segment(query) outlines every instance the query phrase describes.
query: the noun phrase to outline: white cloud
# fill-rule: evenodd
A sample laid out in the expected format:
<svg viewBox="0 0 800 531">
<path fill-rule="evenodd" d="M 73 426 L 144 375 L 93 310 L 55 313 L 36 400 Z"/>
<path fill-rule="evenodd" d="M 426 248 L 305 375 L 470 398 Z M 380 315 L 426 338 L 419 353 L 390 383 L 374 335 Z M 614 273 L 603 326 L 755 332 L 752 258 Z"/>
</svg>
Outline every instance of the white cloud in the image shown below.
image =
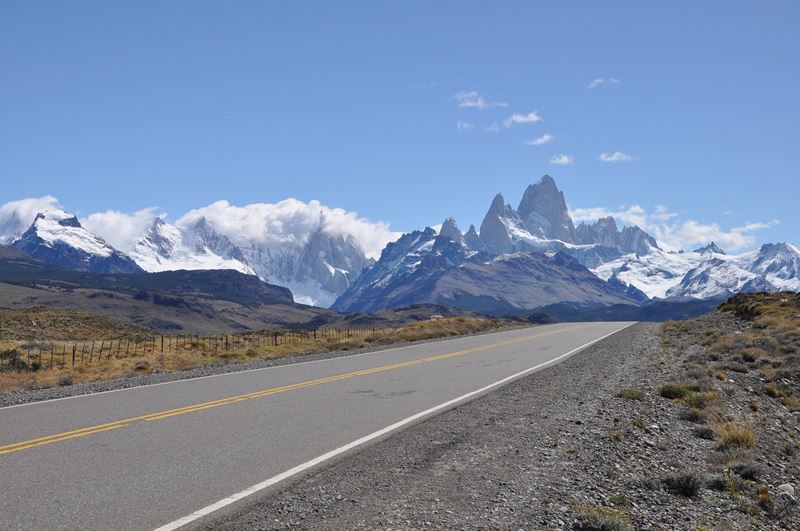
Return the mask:
<svg viewBox="0 0 800 531">
<path fill-rule="evenodd" d="M 549 162 L 555 165 L 562 165 L 560 166 L 570 165 L 574 164 L 574 157 L 564 154 L 558 154 L 553 156 L 552 156 Z"/>
<path fill-rule="evenodd" d="M 525 124 L 534 123 L 538 122 L 542 120 L 537 111 L 534 111 L 527 114 L 513 114 L 502 122 L 505 128 L 511 128 L 515 124 Z"/>
<path fill-rule="evenodd" d="M 226 201 L 218 201 L 208 206 L 190 211 L 176 222 L 178 228 L 193 224 L 203 217 L 219 232 L 229 237 L 235 243 L 248 239 L 268 250 L 287 244 L 301 245 L 306 242 L 310 235 L 320 229 L 332 235 L 354 238 L 360 245 L 368 257 L 377 258 L 387 243 L 398 238 L 400 234 L 391 231 L 387 223 L 380 221 L 376 222 L 360 217 L 356 213 L 325 206 L 316 201 L 305 202 L 291 198 L 273 204 L 259 203 L 238 207 L 230 204 Z"/>
<path fill-rule="evenodd" d="M 628 154 L 618 151 L 611 153 L 601 153 L 597 160 L 605 162 L 610 162 L 614 163 L 619 162 L 628 162 L 634 160 L 634 157 Z"/>
<path fill-rule="evenodd" d="M 313 232 L 320 229 L 335 236 L 352 237 L 362 248 L 367 256 L 377 259 L 386 244 L 397 239 L 402 233 L 392 232 L 386 222 L 368 220 L 344 209 L 327 207 L 316 201 L 304 202 L 290 198 L 274 204 L 258 203 L 240 207 L 231 205 L 226 201 L 219 201 L 205 207 L 189 211 L 175 223 L 179 227 L 185 227 L 204 217 L 212 226 L 236 243 L 249 239 L 267 249 L 277 248 L 281 244 L 292 243 L 303 244 Z M 144 235 L 155 217 L 161 214 L 157 208 L 150 207 L 131 213 L 112 210 L 90 214 L 79 221 L 89 231 L 102 237 L 112 246 L 125 252 L 130 252 L 137 240 Z M 45 196 L 4 203 L 0 208 L 0 243 L 9 243 L 20 236 L 32 223 L 37 213 L 50 209 L 61 208 L 56 198 L 51 196 Z"/>
<path fill-rule="evenodd" d="M 471 131 L 474 127 L 474 124 L 464 121 L 458 121 L 456 125 L 457 131 L 460 132 L 467 132 Z"/>
<path fill-rule="evenodd" d="M 531 146 L 538 146 L 543 145 L 550 142 L 554 139 L 554 136 L 550 134 L 545 134 L 541 136 L 527 141 L 526 140 L 525 144 Z"/>
<path fill-rule="evenodd" d="M 620 84 L 622 82 L 618 79 L 613 77 L 607 78 L 599 78 L 595 79 L 589 84 L 587 88 L 590 89 L 600 88 L 609 86 L 614 85 Z"/>
<path fill-rule="evenodd" d="M 0 244 L 9 244 L 21 236 L 24 231 L 32 224 L 35 218 L 38 213 L 47 210 L 60 208 L 58 201 L 55 197 L 48 195 L 37 198 L 30 198 L 8 202 L 0 206 Z"/>
<path fill-rule="evenodd" d="M 509 105 L 504 102 L 496 102 L 488 101 L 483 98 L 475 91 L 462 91 L 455 94 L 453 97 L 456 101 L 459 107 L 464 108 L 475 108 L 481 110 L 489 108 L 506 107 Z"/>
<path fill-rule="evenodd" d="M 113 247 L 124 252 L 130 252 L 137 240 L 143 236 L 151 224 L 154 218 L 159 214 L 157 208 L 149 207 L 130 214 L 114 210 L 108 210 L 104 212 L 94 213 L 80 220 L 81 224 L 89 231 L 101 237 Z"/>
<path fill-rule="evenodd" d="M 602 207 L 588 208 L 576 208 L 570 212 L 575 222 L 593 222 L 602 217 L 611 216 L 624 225 L 636 225 L 654 236 L 659 243 L 668 249 L 691 249 L 714 242 L 726 249 L 735 251 L 754 246 L 756 242 L 755 232 L 766 229 L 778 224 L 780 220 L 773 220 L 769 222 L 748 222 L 741 226 L 724 229 L 717 223 L 702 223 L 695 220 L 679 220 L 679 214 L 662 205 L 657 205 L 653 212 L 649 212 L 637 204 L 615 210 Z"/>
<path fill-rule="evenodd" d="M 493 123 L 484 130 L 487 132 L 496 132 L 505 129 L 510 129 L 516 124 L 526 124 L 535 123 L 543 120 L 536 110 L 527 114 L 521 114 L 515 113 L 502 121 Z"/>
</svg>

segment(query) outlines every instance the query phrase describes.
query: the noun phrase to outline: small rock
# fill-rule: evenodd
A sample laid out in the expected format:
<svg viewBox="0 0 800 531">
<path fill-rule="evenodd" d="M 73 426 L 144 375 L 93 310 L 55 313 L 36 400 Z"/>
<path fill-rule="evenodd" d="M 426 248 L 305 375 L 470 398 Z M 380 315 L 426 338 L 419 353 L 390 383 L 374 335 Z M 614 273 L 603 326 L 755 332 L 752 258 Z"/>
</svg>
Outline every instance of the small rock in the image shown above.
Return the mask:
<svg viewBox="0 0 800 531">
<path fill-rule="evenodd" d="M 794 487 L 790 484 L 789 483 L 785 483 L 778 486 L 777 489 L 782 492 L 784 492 L 790 495 L 790 496 L 794 496 L 795 492 L 795 491 Z"/>
</svg>

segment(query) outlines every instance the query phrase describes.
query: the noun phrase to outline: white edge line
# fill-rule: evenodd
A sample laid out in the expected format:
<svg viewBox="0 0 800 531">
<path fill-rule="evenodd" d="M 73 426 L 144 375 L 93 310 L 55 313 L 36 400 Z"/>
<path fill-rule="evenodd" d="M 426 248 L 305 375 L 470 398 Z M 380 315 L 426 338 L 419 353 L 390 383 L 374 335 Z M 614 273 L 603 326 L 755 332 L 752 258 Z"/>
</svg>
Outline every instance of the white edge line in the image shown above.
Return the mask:
<svg viewBox="0 0 800 531">
<path fill-rule="evenodd" d="M 395 423 L 328 452 L 259 483 L 198 510 L 184 517 L 159 527 L 154 531 L 173 531 L 289 478 L 305 471 L 346 452 L 389 433 L 422 418 L 437 412 L 492 389 L 524 376 L 541 368 L 551 365 L 637 323 L 631 322 L 625 326 L 548 361 L 506 377 L 493 383 L 410 416 Z"/>
<path fill-rule="evenodd" d="M 444 338 L 385 349 L 375 350 L 353 354 L 348 354 L 321 359 L 286 363 L 264 367 L 253 368 L 195 377 L 181 378 L 168 381 L 107 390 L 73 395 L 69 396 L 9 405 L 0 407 L 0 411 L 8 409 L 39 405 L 72 399 L 85 398 L 111 393 L 137 390 L 152 387 L 191 382 L 212 378 L 226 376 L 233 376 L 239 374 L 317 363 L 328 362 L 344 358 L 352 358 L 389 352 L 410 348 L 423 347 L 435 343 L 450 341 L 457 341 L 498 334 L 534 328 L 553 327 L 561 325 L 574 324 L 569 322 L 560 322 L 547 325 L 534 325 L 518 329 L 469 335 L 455 338 Z M 336 351 L 312 353 L 319 354 L 336 353 Z M 89 384 L 98 382 L 85 382 Z"/>
</svg>

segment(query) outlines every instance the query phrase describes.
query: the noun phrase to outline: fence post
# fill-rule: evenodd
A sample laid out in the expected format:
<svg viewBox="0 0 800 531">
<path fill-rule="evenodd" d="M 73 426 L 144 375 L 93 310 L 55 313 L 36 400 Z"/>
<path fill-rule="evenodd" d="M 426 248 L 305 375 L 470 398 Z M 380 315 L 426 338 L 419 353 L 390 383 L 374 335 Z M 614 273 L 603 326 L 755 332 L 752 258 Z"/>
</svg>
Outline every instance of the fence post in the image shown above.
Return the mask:
<svg viewBox="0 0 800 531">
<path fill-rule="evenodd" d="M 76 355 L 76 345 L 73 345 L 72 360 L 72 366 L 74 367 Z"/>
</svg>

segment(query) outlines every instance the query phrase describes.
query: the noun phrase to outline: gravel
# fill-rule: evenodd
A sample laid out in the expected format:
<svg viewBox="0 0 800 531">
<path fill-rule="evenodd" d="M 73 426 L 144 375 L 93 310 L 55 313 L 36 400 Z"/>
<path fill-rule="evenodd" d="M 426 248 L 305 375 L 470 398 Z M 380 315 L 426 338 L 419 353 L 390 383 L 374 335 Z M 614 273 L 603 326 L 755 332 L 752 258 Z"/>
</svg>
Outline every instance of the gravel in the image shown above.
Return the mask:
<svg viewBox="0 0 800 531">
<path fill-rule="evenodd" d="M 637 324 L 554 366 L 421 423 L 270 492 L 265 492 L 197 524 L 202 529 L 416 529 L 420 528 L 489 529 L 781 529 L 800 528 L 792 490 L 798 479 L 796 457 L 766 468 L 771 484 L 780 484 L 776 499 L 790 508 L 780 520 L 741 511 L 742 501 L 731 495 L 730 484 L 739 485 L 746 493 L 745 479 L 710 474 L 704 464 L 716 443 L 694 435 L 696 423 L 686 419 L 681 407 L 658 394 L 659 385 L 677 369 L 662 348 L 659 324 Z M 640 399 L 616 397 L 622 390 L 643 390 Z"/>
</svg>

